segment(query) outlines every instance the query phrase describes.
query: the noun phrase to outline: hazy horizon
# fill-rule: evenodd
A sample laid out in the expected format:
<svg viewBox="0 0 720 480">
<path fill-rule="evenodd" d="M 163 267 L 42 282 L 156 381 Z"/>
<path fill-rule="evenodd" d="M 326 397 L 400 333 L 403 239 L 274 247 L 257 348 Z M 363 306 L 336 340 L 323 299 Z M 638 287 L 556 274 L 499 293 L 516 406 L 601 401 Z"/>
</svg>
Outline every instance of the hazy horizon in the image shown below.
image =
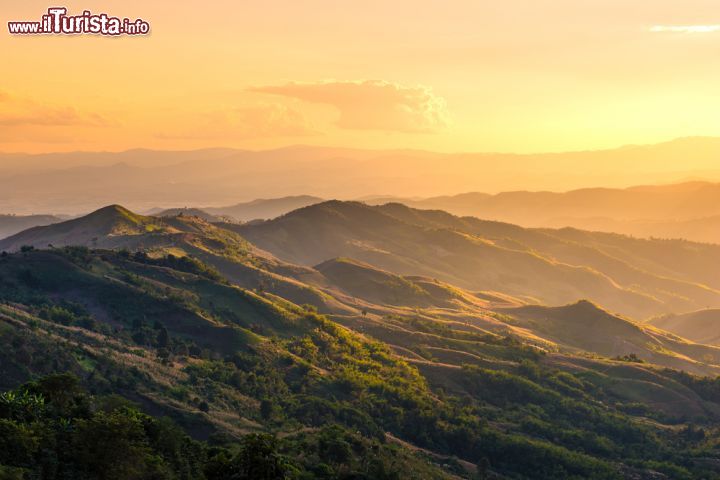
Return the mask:
<svg viewBox="0 0 720 480">
<path fill-rule="evenodd" d="M 2 35 L 0 42 L 8 68 L 0 85 L 2 135 L 0 141 L 2 151 L 124 150 L 136 146 L 158 149 L 192 149 L 222 144 L 237 148 L 265 149 L 290 144 L 306 143 L 367 148 L 406 148 L 437 151 L 542 152 L 593 150 L 621 145 L 657 143 L 675 137 L 717 135 L 718 105 L 714 99 L 716 63 L 712 61 L 718 29 L 714 28 L 715 6 L 704 0 L 693 0 L 680 5 L 669 0 L 640 2 L 546 0 L 535 2 L 455 2 L 451 10 L 440 2 L 366 2 L 341 8 L 327 0 L 304 4 L 282 1 L 271 8 L 250 3 L 238 11 L 236 2 L 216 1 L 211 9 L 199 9 L 190 3 L 129 1 L 110 7 L 112 15 L 146 19 L 153 26 L 148 36 L 124 38 Z M 3 12 L 9 21 L 39 18 L 49 6 L 39 0 L 8 4 Z M 87 4 L 75 0 L 64 2 L 70 13 L 81 13 Z"/>
<path fill-rule="evenodd" d="M 144 211 L 157 207 L 220 207 L 256 199 L 304 195 L 347 200 L 381 197 L 415 199 L 460 195 L 475 192 L 492 195 L 510 192 L 569 192 L 585 189 L 622 189 L 646 185 L 669 185 L 697 181 L 720 182 L 720 168 L 706 168 L 707 164 L 720 155 L 720 137 L 691 137 L 650 145 L 635 145 L 606 150 L 533 154 L 471 153 L 449 154 L 431 151 L 319 147 L 297 145 L 263 150 L 217 148 L 179 151 L 134 149 L 117 152 L 81 152 L 38 154 L 0 154 L 0 178 L 7 182 L 4 194 L 0 196 L 0 213 L 27 214 L 31 213 L 80 214 L 111 203 L 123 204 L 135 210 Z"/>
<path fill-rule="evenodd" d="M 720 123 L 719 0 L 384 0 L 156 1 L 7 0 L 2 10 L 0 101 L 0 480 L 331 480 L 720 480 Z"/>
</svg>

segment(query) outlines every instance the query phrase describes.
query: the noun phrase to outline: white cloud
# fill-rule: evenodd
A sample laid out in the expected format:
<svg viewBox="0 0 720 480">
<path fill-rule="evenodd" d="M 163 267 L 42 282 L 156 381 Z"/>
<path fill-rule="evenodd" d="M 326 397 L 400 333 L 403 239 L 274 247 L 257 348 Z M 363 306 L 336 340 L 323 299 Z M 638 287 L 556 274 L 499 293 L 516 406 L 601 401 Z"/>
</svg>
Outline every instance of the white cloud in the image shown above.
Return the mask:
<svg viewBox="0 0 720 480">
<path fill-rule="evenodd" d="M 720 25 L 656 25 L 650 28 L 650 31 L 656 33 L 712 33 L 720 31 Z"/>
</svg>

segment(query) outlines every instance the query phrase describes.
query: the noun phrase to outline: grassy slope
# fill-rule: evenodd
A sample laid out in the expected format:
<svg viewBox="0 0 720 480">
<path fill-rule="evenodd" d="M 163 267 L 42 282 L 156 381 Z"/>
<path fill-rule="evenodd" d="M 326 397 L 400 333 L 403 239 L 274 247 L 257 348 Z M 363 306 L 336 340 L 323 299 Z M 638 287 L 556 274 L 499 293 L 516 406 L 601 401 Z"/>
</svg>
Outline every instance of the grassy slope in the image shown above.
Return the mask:
<svg viewBox="0 0 720 480">
<path fill-rule="evenodd" d="M 665 447 L 687 418 L 658 416 L 643 409 L 639 415 L 625 405 L 651 401 L 641 396 L 642 388 L 623 390 L 629 376 L 639 385 L 656 385 L 655 397 L 687 404 L 685 411 L 708 418 L 715 412 L 693 392 L 656 369 L 641 365 L 628 365 L 635 374 L 627 374 L 626 364 L 554 355 L 545 356 L 515 340 L 430 316 L 414 319 L 397 316 L 378 323 L 397 325 L 399 335 L 427 339 L 429 355 L 446 354 L 447 364 L 430 359 L 415 362 L 423 373 L 383 352 L 383 348 L 268 293 L 259 294 L 232 286 L 203 275 L 170 268 L 157 260 L 143 260 L 108 252 L 92 253 L 76 250 L 17 254 L 0 259 L 0 280 L 13 305 L 2 307 L 2 338 L 6 347 L 2 364 L 13 384 L 31 375 L 59 369 L 76 371 L 93 387 L 137 396 L 150 410 L 170 412 L 192 431 L 206 435 L 212 428 L 237 433 L 260 428 L 297 429 L 333 419 L 374 435 L 373 428 L 388 431 L 407 442 L 444 454 L 453 453 L 474 463 L 486 457 L 495 472 L 525 476 L 539 468 L 536 478 L 564 478 L 572 472 L 585 478 L 618 478 L 618 460 L 648 468 L 624 442 L 627 435 L 653 436 L 653 448 L 671 458 Z M 40 318 L 43 304 L 61 305 L 66 301 L 81 305 L 98 324 L 91 330 L 72 324 L 66 326 Z M 170 359 L 159 361 L 156 340 L 136 341 L 138 330 L 152 335 L 156 318 L 169 332 Z M 267 420 L 260 415 L 260 399 L 272 398 L 284 414 Z M 311 414 L 320 402 L 335 401 L 344 406 L 337 413 Z M 432 392 L 426 381 L 466 400 L 470 408 Z M 582 407 L 595 411 L 589 424 L 578 427 L 573 419 Z M 602 430 L 601 439 L 580 445 L 572 437 Z M 177 353 L 190 342 L 208 352 L 197 356 Z M 209 413 L 199 412 L 197 398 L 210 399 Z M 433 427 L 424 427 L 435 416 L 443 417 Z M 562 412 L 555 409 L 556 402 L 568 402 Z M 250 379 L 248 371 L 263 379 L 258 383 Z M 617 422 L 629 431 L 615 431 Z M 681 468 L 701 468 L 692 462 Z M 471 435 L 472 440 L 458 441 L 464 435 Z M 549 457 L 555 468 L 547 471 Z M 363 321 L 377 319 L 371 313 Z M 57 359 L 56 365 L 42 358 Z M 418 349 L 417 341 L 407 347 Z M 483 427 L 481 419 L 492 420 Z"/>
<path fill-rule="evenodd" d="M 72 249 L 49 252 L 37 251 L 0 258 L 0 283 L 3 287 L 3 304 L 0 308 L 0 341 L 3 345 L 1 361 L 3 388 L 13 387 L 36 376 L 57 371 L 70 371 L 82 377 L 93 391 L 122 394 L 140 403 L 152 413 L 171 415 L 196 436 L 205 437 L 214 430 L 237 435 L 270 427 L 260 413 L 260 400 L 275 396 L 289 398 L 289 385 L 309 395 L 314 388 L 319 395 L 336 380 L 335 360 L 326 359 L 321 366 L 311 366 L 293 350 L 291 339 L 300 338 L 323 326 L 323 321 L 292 304 L 269 295 L 264 296 L 199 275 L 133 259 L 107 251 L 99 253 Z M 72 321 L 65 325 L 43 313 L 52 305 L 79 309 L 94 320 L 88 330 Z M 164 360 L 154 337 L 158 329 L 156 322 L 169 332 L 168 359 Z M 445 474 L 423 460 L 415 468 L 429 473 L 429 478 L 447 478 Z M 388 358 L 386 368 L 400 379 L 406 369 L 398 361 Z M 428 396 L 427 387 L 407 370 L 409 386 L 418 380 L 416 395 Z M 305 425 L 289 418 L 284 424 L 288 435 Z M 325 341 L 331 341 L 334 335 L 344 338 L 349 333 L 337 331 L 330 325 Z M 209 413 L 199 410 L 200 398 L 210 402 Z M 188 354 L 187 345 L 197 347 L 198 353 Z M 144 333 L 144 340 L 137 340 L 137 333 Z"/>
<path fill-rule="evenodd" d="M 508 225 L 457 218 L 440 212 L 415 211 L 401 206 L 370 207 L 357 203 L 327 202 L 296 211 L 272 221 L 259 224 L 233 227 L 251 242 L 286 260 L 308 265 L 313 265 L 335 257 L 350 257 L 402 275 L 424 275 L 472 290 L 496 290 L 550 304 L 570 303 L 580 298 L 591 298 L 615 311 L 641 318 L 660 312 L 689 309 L 702 305 L 720 303 L 720 293 L 699 283 L 669 277 L 630 266 L 627 258 L 616 258 L 612 254 L 596 248 L 586 248 L 576 242 Z"/>
<path fill-rule="evenodd" d="M 449 228 L 491 239 L 510 248 L 529 249 L 560 262 L 573 265 L 584 265 L 608 276 L 621 285 L 643 291 L 662 301 L 672 308 L 676 305 L 682 308 L 684 298 L 688 297 L 712 302 L 717 292 L 703 284 L 708 278 L 709 269 L 705 268 L 704 275 L 686 275 L 682 269 L 678 272 L 662 266 L 662 262 L 667 262 L 667 256 L 679 255 L 686 257 L 694 252 L 697 257 L 720 258 L 720 250 L 713 246 L 677 241 L 646 241 L 618 235 L 576 231 L 571 229 L 553 230 L 527 229 L 506 223 L 486 221 L 471 217 L 456 217 L 441 211 L 414 210 L 398 204 L 388 204 L 377 208 L 382 211 L 409 223 L 435 228 Z M 658 254 L 655 250 L 665 246 L 666 253 Z"/>
<path fill-rule="evenodd" d="M 0 250 L 15 251 L 26 245 L 33 246 L 37 248 L 45 248 L 49 245 L 61 246 L 72 245 L 91 245 L 97 247 L 113 247 L 128 242 L 128 238 L 137 237 L 154 232 L 173 233 L 173 230 L 154 217 L 145 217 L 134 213 L 118 205 L 112 205 L 96 211 L 87 216 L 51 225 L 36 227 L 27 230 L 0 241 Z"/>
<path fill-rule="evenodd" d="M 298 428 L 318 422 L 317 411 L 309 416 L 308 392 L 316 399 L 332 399 L 370 416 L 359 421 L 338 412 L 330 415 L 352 426 L 363 425 L 388 431 L 419 446 L 478 462 L 491 443 L 506 444 L 506 449 L 492 454 L 491 463 L 496 471 L 514 471 L 503 455 L 519 447 L 502 435 L 516 434 L 524 448 L 540 451 L 555 443 L 565 469 L 581 468 L 561 453 L 570 450 L 598 456 L 611 464 L 636 454 L 599 452 L 569 439 L 580 434 L 574 421 L 552 409 L 553 402 L 576 400 L 598 410 L 599 419 L 619 415 L 641 432 L 649 422 L 658 436 L 681 429 L 689 418 L 716 418 L 717 398 L 650 364 L 638 364 L 568 354 L 567 347 L 603 350 L 602 337 L 591 327 L 620 328 L 617 338 L 627 339 L 638 356 L 691 370 L 700 364 L 680 358 L 681 354 L 701 360 L 715 349 L 694 345 L 648 327 L 642 327 L 596 309 L 524 307 L 498 314 L 498 303 L 512 301 L 494 293 L 476 295 L 427 278 L 397 276 L 352 260 L 336 260 L 316 270 L 284 264 L 258 251 L 237 235 L 188 216 L 165 220 L 165 231 L 128 235 L 124 238 L 156 239 L 149 257 L 77 250 L 24 253 L 0 258 L 0 291 L 14 295 L 15 311 L 33 317 L 21 329 L 41 324 L 37 303 L 78 302 L 104 329 L 92 333 L 107 343 L 120 340 L 124 359 L 153 358 L 152 363 L 169 367 L 157 358 L 157 318 L 170 335 L 171 372 L 181 371 L 180 391 L 147 386 L 147 404 L 197 414 L 197 398 L 210 397 L 212 406 L 203 431 L 214 428 L 238 432 L 260 425 L 259 400 L 272 397 L 289 417 L 270 420 L 269 425 Z M 334 320 L 393 345 L 396 357 L 383 352 L 379 365 L 374 358 L 376 346 L 356 334 L 340 330 L 281 297 L 311 291 L 327 305 L 335 304 Z M 162 256 L 169 251 L 198 256 L 256 289 L 252 291 L 228 285 L 211 270 L 196 270 Z M 429 431 L 417 431 L 418 423 L 386 407 L 409 403 L 429 415 L 445 415 L 452 428 L 434 426 Z M 475 440 L 450 448 L 466 414 L 469 426 L 482 417 L 497 422 L 490 429 L 470 428 Z M 438 400 L 425 381 L 473 404 L 471 411 L 459 412 L 453 402 Z M 247 360 L 231 360 L 237 352 L 250 356 L 263 387 L 246 378 Z M 400 380 L 411 393 L 410 398 L 397 397 L 391 385 Z M 89 371 L 95 361 L 82 355 L 72 368 Z M 10 355 L 4 365 L 22 359 L 14 374 L 19 376 L 27 356 Z M 193 342 L 201 350 L 200 356 L 177 354 Z M 31 344 L 47 344 L 48 328 L 43 327 Z M 564 438 L 543 422 L 549 418 L 562 427 Z M 612 432 L 607 439 L 620 448 L 622 435 Z M 530 395 L 530 400 L 505 392 L 506 388 Z M 144 225 L 145 219 L 129 217 L 129 225 Z M 597 431 L 598 424 L 583 426 L 585 434 Z M 387 294 L 404 301 L 380 303 Z M 136 347 L 148 353 L 126 357 Z M 347 272 L 364 281 L 348 283 Z M 368 288 L 366 282 L 380 282 L 381 287 Z M 544 413 L 525 409 L 528 402 Z M 427 303 L 418 306 L 418 291 Z M 416 366 L 425 378 L 403 362 Z M 347 282 L 335 285 L 332 277 Z"/>
<path fill-rule="evenodd" d="M 470 293 L 433 279 L 422 277 L 403 277 L 351 259 L 335 259 L 319 265 L 314 269 L 286 264 L 258 250 L 234 232 L 212 225 L 197 217 L 181 216 L 158 219 L 136 215 L 118 206 L 111 206 L 78 220 L 48 227 L 46 233 L 83 231 L 86 239 L 109 232 L 89 244 L 109 242 L 133 249 L 144 247 L 151 256 L 161 256 L 169 252 L 179 255 L 192 255 L 213 266 L 225 277 L 242 287 L 272 294 L 299 304 L 311 304 L 326 312 L 346 318 L 359 318 L 362 311 L 384 317 L 418 315 L 418 308 L 429 321 L 467 330 L 470 326 L 481 334 L 511 334 L 550 350 L 584 350 L 607 356 L 637 354 L 643 359 L 667 366 L 686 368 L 693 372 L 714 373 L 717 357 L 715 349 L 686 342 L 647 328 L 631 327 L 618 334 L 606 324 L 607 331 L 596 328 L 592 337 L 583 335 L 595 320 L 594 312 L 576 312 L 566 328 L 554 317 L 552 322 L 507 322 L 492 311 L 504 306 L 497 295 L 486 296 Z M 477 221 L 473 219 L 460 219 L 441 212 L 411 210 L 399 205 L 384 206 L 393 216 L 379 214 L 373 209 L 352 203 L 351 215 L 334 207 L 348 205 L 335 202 L 320 211 L 335 221 L 331 225 L 319 223 L 334 232 L 350 227 L 349 221 L 357 222 L 357 215 L 366 216 L 366 223 L 375 225 L 378 214 L 387 228 L 403 231 L 409 227 L 415 229 L 443 225 L 471 229 Z M 463 356 L 477 355 L 476 347 L 463 342 L 449 347 L 430 342 L 427 347 L 435 350 L 433 356 L 440 358 Z M 514 231 L 516 237 L 546 237 L 514 226 L 489 222 L 494 234 L 499 236 Z M 381 333 L 375 330 L 377 337 L 407 349 L 412 342 L 396 340 L 397 331 Z M 612 325 L 634 325 L 619 320 Z M 507 299 L 511 305 L 517 305 L 517 300 Z M 627 339 L 624 333 L 633 333 Z"/>
<path fill-rule="evenodd" d="M 628 320 L 608 313 L 590 302 L 582 301 L 575 304 L 561 307 L 528 306 L 499 310 L 513 317 L 515 325 L 528 328 L 544 338 L 588 352 L 595 352 L 606 357 L 622 357 L 633 353 L 648 362 L 698 373 L 717 375 L 720 371 L 720 348 L 694 343 L 664 331 Z"/>
</svg>

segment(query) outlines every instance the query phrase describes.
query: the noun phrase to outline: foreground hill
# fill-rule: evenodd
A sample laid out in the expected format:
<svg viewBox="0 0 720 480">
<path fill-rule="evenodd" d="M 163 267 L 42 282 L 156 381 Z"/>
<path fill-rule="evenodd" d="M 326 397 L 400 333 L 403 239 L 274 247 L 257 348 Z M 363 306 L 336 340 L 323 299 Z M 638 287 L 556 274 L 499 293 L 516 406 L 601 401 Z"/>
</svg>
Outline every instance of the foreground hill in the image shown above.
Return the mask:
<svg viewBox="0 0 720 480">
<path fill-rule="evenodd" d="M 667 479 L 715 478 L 717 432 L 711 427 L 720 415 L 716 381 L 632 361 L 617 361 L 562 353 L 544 353 L 513 334 L 499 335 L 472 329 L 470 321 L 432 319 L 432 308 L 379 318 L 374 312 L 342 317 L 347 322 L 367 322 L 368 334 L 361 334 L 271 293 L 239 288 L 196 259 L 69 247 L 0 256 L 0 387 L 11 391 L 0 407 L 1 442 L 0 463 L 1 472 L 60 478 L 60 472 L 75 471 L 73 478 L 89 479 L 104 468 L 127 468 L 119 478 L 136 478 L 154 470 L 153 478 L 231 479 L 231 472 L 266 459 L 279 459 L 291 478 L 430 478 L 607 479 Z M 436 347 L 407 344 L 421 359 L 407 360 L 382 342 L 369 338 L 372 323 L 406 337 L 414 336 Z M 117 395 L 133 400 L 147 413 L 170 416 L 196 439 L 212 437 L 213 447 L 185 439 L 164 422 L 161 427 L 127 407 Z M 70 371 L 94 394 L 90 398 L 56 378 L 19 386 L 36 376 Z M 342 260 L 323 266 L 330 279 L 335 268 L 366 269 L 361 263 Z M 25 392 L 46 392 L 48 408 L 35 410 Z M 279 438 L 263 437 L 261 449 L 247 434 L 273 432 Z M 110 447 L 121 458 L 83 454 L 89 447 L 100 453 Z M 369 278 L 390 280 L 388 272 L 372 271 Z M 407 279 L 427 290 L 428 279 Z M 583 304 L 566 315 L 586 315 Z M 56 386 L 73 393 L 69 403 Z M 446 362 L 430 358 L 446 351 Z M 462 345 L 476 353 L 460 355 Z"/>
<path fill-rule="evenodd" d="M 456 217 L 443 212 L 416 210 L 397 204 L 374 207 L 359 203 L 332 201 L 304 208 L 268 222 L 226 227 L 238 232 L 252 243 L 284 260 L 310 266 L 337 257 L 350 257 L 401 275 L 420 275 L 436 278 L 471 291 L 482 290 L 500 291 L 529 301 L 555 305 L 574 302 L 581 298 L 589 298 L 615 311 L 638 318 L 674 311 L 685 311 L 707 305 L 720 305 L 720 284 L 716 271 L 708 266 L 716 259 L 720 259 L 720 248 L 682 243 L 647 242 L 643 246 L 631 239 L 617 236 L 611 242 L 604 236 L 581 232 L 527 230 L 513 225 Z M 697 260 L 673 273 L 672 266 L 691 256 Z M 573 236 L 592 238 L 594 245 Z"/>
<path fill-rule="evenodd" d="M 262 469 L 262 459 L 231 460 L 237 453 L 236 442 L 247 434 L 273 431 L 282 435 L 282 442 L 260 436 L 266 445 L 254 455 L 281 455 L 283 471 L 315 477 L 317 465 L 328 462 L 322 473 L 351 472 L 364 478 L 382 478 L 408 468 L 415 478 L 450 478 L 453 470 L 466 471 L 445 454 L 429 459 L 405 449 L 379 443 L 386 429 L 411 442 L 415 435 L 375 423 L 378 413 L 353 407 L 363 390 L 374 384 L 414 402 L 432 402 L 423 408 L 441 408 L 413 369 L 388 355 L 380 345 L 370 343 L 295 305 L 231 286 L 198 261 L 180 261 L 172 257 L 157 259 L 108 251 L 94 252 L 75 247 L 48 252 L 34 251 L 0 258 L 1 303 L 0 308 L 0 389 L 12 389 L 39 376 L 68 371 L 80 379 L 83 386 L 98 396 L 98 418 L 86 412 L 91 398 L 70 409 L 67 402 L 80 402 L 81 394 L 68 379 L 51 378 L 46 381 L 68 391 L 64 395 L 39 388 L 49 405 L 28 417 L 15 409 L 15 402 L 28 412 L 31 407 L 23 386 L 0 397 L 0 446 L 0 474 L 50 478 L 91 478 L 226 479 L 238 468 Z M 127 402 L 117 395 L 130 399 L 147 412 L 171 417 L 196 439 L 216 435 L 212 446 L 191 443 L 165 422 L 159 426 L 127 410 Z M 322 452 L 322 444 L 354 445 L 337 456 Z M 363 379 L 350 385 L 356 365 L 362 363 Z M 87 432 L 82 444 L 74 431 Z M 156 457 L 146 456 L 150 447 L 156 450 Z M 140 418 L 141 431 L 131 419 Z M 448 464 L 443 470 L 434 463 Z"/>
</svg>

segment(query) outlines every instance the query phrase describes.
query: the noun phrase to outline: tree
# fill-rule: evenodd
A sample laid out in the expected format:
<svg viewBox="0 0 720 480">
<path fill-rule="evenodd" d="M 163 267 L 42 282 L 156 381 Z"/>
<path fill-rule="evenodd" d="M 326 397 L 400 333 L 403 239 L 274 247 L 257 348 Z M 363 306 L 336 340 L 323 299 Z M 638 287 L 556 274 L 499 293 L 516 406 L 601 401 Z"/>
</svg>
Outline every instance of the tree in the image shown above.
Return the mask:
<svg viewBox="0 0 720 480">
<path fill-rule="evenodd" d="M 291 470 L 291 466 L 286 458 L 278 452 L 278 442 L 275 437 L 265 434 L 252 434 L 244 437 L 241 443 L 241 450 L 233 460 L 234 474 L 229 479 L 234 480 L 281 480 L 286 478 Z"/>
<path fill-rule="evenodd" d="M 169 343 L 169 335 L 167 330 L 162 324 L 158 330 L 157 343 L 157 347 L 161 349 L 167 347 Z"/>
<path fill-rule="evenodd" d="M 268 420 L 271 418 L 274 408 L 273 402 L 266 398 L 261 401 L 260 410 L 261 415 L 264 420 Z"/>
<path fill-rule="evenodd" d="M 80 419 L 76 421 L 72 442 L 74 459 L 89 478 L 94 478 L 102 480 L 130 480 L 144 477 L 147 468 L 146 461 L 150 450 L 147 445 L 142 419 L 143 415 L 133 410 L 128 409 L 109 413 L 99 411 L 89 419 Z"/>
</svg>

